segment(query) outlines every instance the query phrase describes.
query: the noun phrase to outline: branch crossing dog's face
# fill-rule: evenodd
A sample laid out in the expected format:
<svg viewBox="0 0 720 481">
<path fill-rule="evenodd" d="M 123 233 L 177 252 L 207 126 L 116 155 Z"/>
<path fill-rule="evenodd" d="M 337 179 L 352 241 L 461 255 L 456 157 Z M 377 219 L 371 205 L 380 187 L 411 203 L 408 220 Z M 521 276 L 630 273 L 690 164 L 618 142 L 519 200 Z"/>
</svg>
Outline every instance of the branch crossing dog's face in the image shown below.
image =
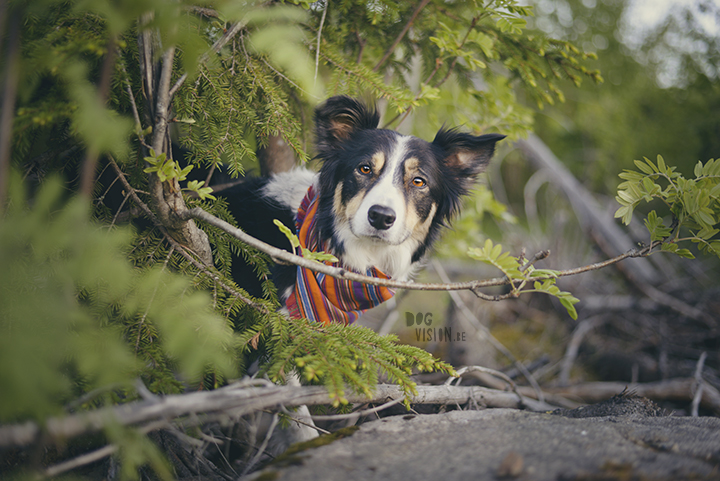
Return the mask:
<svg viewBox="0 0 720 481">
<path fill-rule="evenodd" d="M 496 142 L 505 137 L 497 134 L 475 136 L 453 130 L 440 130 L 432 142 L 378 128 L 379 117 L 376 111 L 349 97 L 333 97 L 315 111 L 318 155 L 323 161 L 319 179 L 320 201 L 318 213 L 322 238 L 330 241 L 331 250 L 349 267 L 361 271 L 374 266 L 396 279 L 406 278 L 437 236 L 441 226 L 446 225 L 461 205 L 461 198 L 471 188 L 476 176 L 483 171 L 493 154 Z"/>
</svg>

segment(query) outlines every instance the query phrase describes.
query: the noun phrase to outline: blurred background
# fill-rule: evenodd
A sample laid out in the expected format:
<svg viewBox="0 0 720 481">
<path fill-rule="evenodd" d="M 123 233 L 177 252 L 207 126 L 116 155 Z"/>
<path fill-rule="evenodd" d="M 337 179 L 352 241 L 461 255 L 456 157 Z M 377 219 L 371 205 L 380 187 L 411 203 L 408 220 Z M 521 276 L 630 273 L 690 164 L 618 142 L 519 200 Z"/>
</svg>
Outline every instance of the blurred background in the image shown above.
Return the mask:
<svg viewBox="0 0 720 481">
<path fill-rule="evenodd" d="M 564 270 L 606 260 L 649 240 L 646 228 L 636 220 L 627 229 L 612 217 L 619 205 L 614 199 L 623 169 L 635 169 L 633 160 L 661 156 L 688 176 L 697 162 L 719 157 L 720 149 L 720 4 L 712 1 L 541 0 L 532 2 L 536 10 L 528 25 L 554 37 L 568 40 L 598 55 L 597 66 L 606 80 L 600 85 L 585 81 L 579 89 L 565 88 L 565 102 L 534 110 L 534 133 L 501 146 L 482 184 L 418 281 L 439 282 L 446 276 L 455 281 L 499 276 L 499 271 L 482 267 L 460 256 L 464 250 L 489 238 L 517 256 L 523 251 L 528 258 L 546 248 L 552 254 L 536 266 Z M 418 291 L 400 292 L 395 305 L 378 307 L 360 321 L 382 332 L 394 332 L 405 342 L 421 345 L 457 366 L 476 364 L 505 371 L 525 385 L 513 361 L 523 362 L 543 387 L 592 402 L 603 386 L 586 384 L 587 390 L 562 389 L 566 386 L 593 382 L 658 383 L 678 378 L 694 378 L 700 360 L 704 379 L 720 390 L 720 296 L 718 258 L 695 253 L 699 259 L 691 261 L 660 253 L 645 259 L 627 259 L 616 266 L 560 279 L 558 285 L 579 298 L 577 320 L 571 319 L 558 301 L 538 293 L 496 303 L 480 300 L 471 293 L 444 294 Z M 669 408 L 689 413 L 693 391 L 682 396 L 669 392 L 657 398 Z M 640 215 L 657 206 L 640 207 Z M 442 337 L 450 326 L 453 338 Z M 500 205 L 492 203 L 488 189 Z"/>
</svg>

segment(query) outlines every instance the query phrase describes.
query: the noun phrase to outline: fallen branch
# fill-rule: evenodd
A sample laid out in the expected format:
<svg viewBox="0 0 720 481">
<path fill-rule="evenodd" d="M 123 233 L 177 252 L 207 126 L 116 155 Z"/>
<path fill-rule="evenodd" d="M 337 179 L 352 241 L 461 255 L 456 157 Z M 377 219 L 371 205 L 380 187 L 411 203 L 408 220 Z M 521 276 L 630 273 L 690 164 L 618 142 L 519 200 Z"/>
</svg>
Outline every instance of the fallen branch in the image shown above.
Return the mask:
<svg viewBox="0 0 720 481">
<path fill-rule="evenodd" d="M 695 378 L 677 378 L 658 382 L 635 384 L 631 384 L 620 382 L 595 382 L 566 387 L 545 388 L 545 391 L 571 398 L 578 399 L 586 403 L 593 403 L 608 399 L 628 388 L 637 394 L 655 401 L 671 401 L 692 404 L 698 383 Z M 699 406 L 717 415 L 720 415 L 720 391 L 704 381 L 700 381 L 703 387 Z M 521 387 L 518 392 L 526 396 L 533 395 L 529 392 L 523 392 Z"/>
<path fill-rule="evenodd" d="M 164 396 L 62 417 L 48 418 L 44 423 L 44 429 L 34 422 L 10 425 L 0 427 L 0 448 L 29 446 L 41 438 L 45 441 L 64 442 L 80 435 L 97 432 L 112 423 L 124 426 L 137 426 L 142 430 L 152 423 L 159 423 L 189 416 L 200 422 L 196 415 L 219 415 L 237 417 L 261 410 L 270 409 L 280 406 L 291 407 L 303 405 L 331 404 L 326 389 L 320 386 L 278 386 L 260 379 L 239 382 L 217 390 Z M 462 404 L 473 402 L 486 407 L 509 408 L 525 408 L 542 411 L 553 407 L 533 400 L 521 399 L 516 393 L 475 386 L 417 386 L 417 394 L 409 398 L 410 404 Z M 381 403 L 405 399 L 401 387 L 396 385 L 379 384 L 371 398 L 361 394 L 350 394 L 346 396 L 350 403 Z M 193 420 L 186 418 L 185 426 Z"/>
</svg>

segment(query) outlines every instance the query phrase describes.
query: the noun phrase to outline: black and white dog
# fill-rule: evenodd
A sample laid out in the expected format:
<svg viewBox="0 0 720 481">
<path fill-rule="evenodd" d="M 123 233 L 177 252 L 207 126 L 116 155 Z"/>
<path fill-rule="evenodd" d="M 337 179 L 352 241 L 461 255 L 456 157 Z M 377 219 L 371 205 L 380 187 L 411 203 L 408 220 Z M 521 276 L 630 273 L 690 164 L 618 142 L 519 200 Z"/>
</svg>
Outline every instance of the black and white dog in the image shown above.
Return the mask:
<svg viewBox="0 0 720 481">
<path fill-rule="evenodd" d="M 463 197 L 471 188 L 477 175 L 483 171 L 493 155 L 496 143 L 506 136 L 496 134 L 475 136 L 452 129 L 441 129 L 432 142 L 378 128 L 379 116 L 375 109 L 349 97 L 339 96 L 329 99 L 315 111 L 317 157 L 322 161 L 320 172 L 314 173 L 301 168 L 266 179 L 254 179 L 223 193 L 240 227 L 248 233 L 270 244 L 290 250 L 289 242 L 273 223 L 274 218 L 295 228 L 304 246 L 329 252 L 336 256 L 343 267 L 357 272 L 403 280 L 411 278 L 442 229 L 458 211 Z M 310 287 L 297 286 L 307 280 L 300 269 L 290 266 L 277 266 L 273 277 L 282 301 L 291 313 L 325 322 L 353 322 L 357 315 L 322 317 L 323 304 L 333 304 L 343 310 L 361 313 L 367 306 L 357 293 L 357 286 L 326 285 L 329 279 L 310 279 Z M 349 290 L 349 299 L 318 299 L 317 288 L 333 290 Z M 232 275 L 241 285 L 249 273 L 237 262 Z M 382 292 L 365 293 L 377 303 L 384 301 Z"/>
</svg>

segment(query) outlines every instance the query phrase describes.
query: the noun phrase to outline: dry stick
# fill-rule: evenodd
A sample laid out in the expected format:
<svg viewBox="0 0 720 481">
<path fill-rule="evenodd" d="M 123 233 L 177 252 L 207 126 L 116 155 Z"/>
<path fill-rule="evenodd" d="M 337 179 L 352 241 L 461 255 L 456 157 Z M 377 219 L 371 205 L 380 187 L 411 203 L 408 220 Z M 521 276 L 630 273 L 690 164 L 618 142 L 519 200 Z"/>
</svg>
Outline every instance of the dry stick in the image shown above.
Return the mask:
<svg viewBox="0 0 720 481">
<path fill-rule="evenodd" d="M 278 423 L 279 417 L 277 414 L 274 414 L 269 428 L 262 442 L 255 455 L 247 465 L 241 474 L 241 477 L 246 475 L 260 459 L 262 455 L 265 451 L 275 429 Z"/>
<path fill-rule="evenodd" d="M 289 407 L 304 405 L 323 405 L 331 403 L 326 389 L 321 386 L 286 386 L 275 385 L 263 387 L 239 388 L 235 387 L 210 391 L 199 391 L 160 397 L 156 401 L 146 400 L 60 417 L 53 417 L 45 420 L 43 429 L 36 423 L 29 421 L 24 423 L 0 426 L 0 448 L 29 446 L 37 441 L 42 432 L 49 441 L 65 441 L 83 434 L 97 432 L 110 423 L 126 426 L 144 426 L 146 432 L 159 428 L 170 420 L 200 413 L 240 416 L 281 405 Z M 521 402 L 515 393 L 476 386 L 416 386 L 417 394 L 410 396 L 409 401 L 413 404 L 464 404 L 474 399 L 489 407 L 518 408 L 526 407 L 540 412 L 553 407 L 530 399 Z M 405 394 L 399 385 L 378 384 L 372 396 L 368 397 L 364 394 L 351 393 L 346 396 L 349 403 L 382 403 L 391 400 L 405 400 Z"/>
<path fill-rule="evenodd" d="M 705 360 L 706 360 L 707 354 L 706 352 L 702 352 L 701 356 L 700 356 L 696 367 L 694 379 L 695 381 L 694 385 L 695 391 L 692 402 L 691 407 L 691 417 L 698 417 L 699 413 L 699 407 L 703 392 L 704 384 L 702 377 L 702 372 Z"/>
<path fill-rule="evenodd" d="M 505 374 L 499 371 L 481 366 L 466 366 L 456 371 L 457 377 L 450 377 L 445 381 L 444 385 L 452 385 L 453 380 L 457 380 L 455 385 L 459 387 L 463 375 L 469 373 L 474 373 L 479 372 L 488 374 L 505 382 L 523 403 L 524 399 L 517 386 L 511 378 Z"/>
<path fill-rule="evenodd" d="M 327 12 L 329 5 L 329 0 L 327 0 L 321 17 L 320 24 L 318 28 L 317 40 L 316 49 L 315 66 L 314 81 L 317 81 L 317 77 L 319 68 L 319 62 L 321 39 L 322 31 L 326 17 Z"/>
<path fill-rule="evenodd" d="M 693 385 L 697 382 L 692 378 L 676 378 L 663 381 L 633 384 L 632 390 L 638 395 L 657 401 L 691 402 L 693 395 Z M 593 382 L 564 387 L 544 387 L 547 392 L 564 396 L 571 399 L 579 399 L 586 403 L 593 403 L 608 399 L 614 395 L 623 391 L 629 384 L 624 382 Z M 699 405 L 717 415 L 720 415 L 720 391 L 705 382 Z"/>
<path fill-rule="evenodd" d="M 569 383 L 569 379 L 570 371 L 574 362 L 577 357 L 578 351 L 583 339 L 587 333 L 603 321 L 604 315 L 602 314 L 581 321 L 573 332 L 564 357 L 563 356 L 562 365 L 559 377 L 559 386 L 567 386 Z"/>
<path fill-rule="evenodd" d="M 46 469 L 43 474 L 47 477 L 51 478 L 80 467 L 93 463 L 113 454 L 118 451 L 119 447 L 115 444 L 110 444 L 91 452 L 86 453 L 75 458 L 51 466 Z M 143 435 L 167 425 L 168 421 L 163 420 L 148 424 L 139 430 Z"/>
<path fill-rule="evenodd" d="M 386 52 L 380 61 L 376 65 L 372 70 L 376 73 L 379 69 L 392 54 L 403 38 L 409 30 L 416 18 L 420 12 L 431 0 L 422 0 L 418 5 L 414 11 L 411 17 L 405 25 L 403 29 Z"/>
<path fill-rule="evenodd" d="M 403 400 L 399 398 L 398 399 L 392 400 L 379 406 L 347 414 L 329 415 L 324 415 L 312 416 L 313 421 L 325 421 L 342 420 L 358 418 L 379 412 L 395 405 L 400 404 Z"/>
<path fill-rule="evenodd" d="M 499 342 L 472 312 L 465 303 L 457 292 L 449 291 L 451 298 L 468 322 L 476 331 L 476 335 L 480 338 L 488 341 L 496 349 L 512 362 L 515 367 L 519 370 L 528 381 L 536 392 L 538 401 L 544 402 L 544 395 L 539 385 L 532 374 L 526 368 L 503 344 Z M 445 283 L 449 281 L 446 271 L 435 258 L 431 263 L 438 274 Z"/>
</svg>

